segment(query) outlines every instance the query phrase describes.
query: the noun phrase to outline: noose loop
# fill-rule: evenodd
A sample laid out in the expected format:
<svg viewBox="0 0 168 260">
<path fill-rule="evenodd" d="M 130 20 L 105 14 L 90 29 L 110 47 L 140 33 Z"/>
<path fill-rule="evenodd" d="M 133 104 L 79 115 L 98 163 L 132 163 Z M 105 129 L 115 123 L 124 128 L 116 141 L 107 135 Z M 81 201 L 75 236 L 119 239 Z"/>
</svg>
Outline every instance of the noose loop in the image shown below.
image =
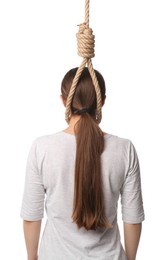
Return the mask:
<svg viewBox="0 0 168 260">
<path fill-rule="evenodd" d="M 93 84 L 95 88 L 97 101 L 96 118 L 96 122 L 99 123 L 101 122 L 102 114 L 101 110 L 102 106 L 102 102 L 100 89 L 98 81 L 94 70 L 93 67 L 91 59 L 95 56 L 94 51 L 95 41 L 95 37 L 91 28 L 89 28 L 89 8 L 90 0 L 85 0 L 85 22 L 79 25 L 79 30 L 77 34 L 77 38 L 78 52 L 79 56 L 83 57 L 83 60 L 77 71 L 72 83 L 72 85 L 68 95 L 66 103 L 65 120 L 69 123 L 72 114 L 71 109 L 71 103 L 80 77 L 86 65 L 88 66 L 88 69 L 92 79 Z"/>
</svg>

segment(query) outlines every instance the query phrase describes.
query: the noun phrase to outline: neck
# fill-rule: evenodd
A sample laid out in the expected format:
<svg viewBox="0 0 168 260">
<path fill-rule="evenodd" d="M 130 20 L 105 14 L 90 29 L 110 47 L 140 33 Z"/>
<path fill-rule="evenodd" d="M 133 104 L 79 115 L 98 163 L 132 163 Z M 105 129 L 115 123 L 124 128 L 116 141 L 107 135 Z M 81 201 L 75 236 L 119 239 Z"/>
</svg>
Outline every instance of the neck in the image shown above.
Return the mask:
<svg viewBox="0 0 168 260">
<path fill-rule="evenodd" d="M 66 132 L 74 134 L 74 127 L 77 122 L 80 118 L 82 116 L 78 115 L 73 115 L 70 120 L 68 128 L 65 129 Z"/>
</svg>

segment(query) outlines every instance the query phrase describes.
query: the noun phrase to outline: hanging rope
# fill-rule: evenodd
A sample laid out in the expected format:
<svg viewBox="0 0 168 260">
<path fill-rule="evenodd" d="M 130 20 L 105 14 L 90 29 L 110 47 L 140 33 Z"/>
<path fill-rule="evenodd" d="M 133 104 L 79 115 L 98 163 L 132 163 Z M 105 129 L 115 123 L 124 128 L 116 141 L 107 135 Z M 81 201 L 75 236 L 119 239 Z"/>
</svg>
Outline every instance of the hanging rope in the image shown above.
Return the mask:
<svg viewBox="0 0 168 260">
<path fill-rule="evenodd" d="M 99 84 L 94 70 L 93 67 L 91 58 L 95 57 L 94 51 L 95 41 L 95 37 L 91 28 L 89 28 L 89 8 L 90 0 L 85 0 L 85 22 L 79 25 L 79 30 L 76 36 L 77 36 L 78 55 L 84 58 L 83 59 L 83 60 L 77 71 L 72 83 L 72 85 L 68 95 L 66 103 L 65 120 L 69 123 L 72 114 L 71 109 L 71 105 L 74 94 L 80 77 L 86 65 L 88 66 L 88 69 L 92 79 L 93 84 L 95 88 L 97 101 L 96 118 L 96 122 L 99 123 L 101 122 L 102 114 L 101 110 L 102 106 L 101 94 Z"/>
</svg>

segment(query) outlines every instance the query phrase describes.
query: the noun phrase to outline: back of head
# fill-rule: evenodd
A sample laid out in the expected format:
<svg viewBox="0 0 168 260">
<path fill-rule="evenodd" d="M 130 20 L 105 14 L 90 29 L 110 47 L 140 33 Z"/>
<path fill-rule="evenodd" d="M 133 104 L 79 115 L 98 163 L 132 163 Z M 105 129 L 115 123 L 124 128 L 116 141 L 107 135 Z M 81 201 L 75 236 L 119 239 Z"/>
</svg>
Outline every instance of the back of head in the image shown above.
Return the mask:
<svg viewBox="0 0 168 260">
<path fill-rule="evenodd" d="M 71 116 L 77 114 L 81 115 L 80 119 L 77 122 L 74 129 L 76 138 L 76 154 L 75 169 L 74 192 L 73 215 L 72 213 L 73 222 L 75 222 L 79 228 L 83 226 L 88 230 L 91 229 L 96 229 L 99 227 L 111 228 L 112 226 L 107 220 L 105 216 L 104 209 L 103 191 L 102 188 L 101 172 L 100 157 L 104 148 L 104 134 L 96 122 L 96 108 L 97 102 L 95 89 L 91 77 L 87 68 L 85 67 L 78 82 L 77 87 L 72 100 L 71 107 Z M 67 72 L 63 79 L 61 89 L 63 99 L 66 101 L 74 78 L 77 70 L 77 67 Z M 105 99 L 105 83 L 101 74 L 95 70 L 95 72 L 100 88 L 103 103 Z M 81 109 L 86 109 L 84 113 L 81 113 Z"/>
<path fill-rule="evenodd" d="M 91 77 L 87 67 L 85 67 L 78 82 L 76 90 L 72 101 L 71 108 L 72 113 L 83 108 L 88 108 L 90 109 L 89 114 L 94 115 L 95 115 L 97 101 L 96 100 L 96 94 L 94 85 L 93 85 Z M 78 68 L 74 68 L 67 72 L 63 79 L 61 89 L 64 100 L 67 100 L 68 95 L 74 78 Z M 102 101 L 105 99 L 105 82 L 102 76 L 99 72 L 95 70 L 95 73 L 99 83 L 101 93 Z"/>
</svg>

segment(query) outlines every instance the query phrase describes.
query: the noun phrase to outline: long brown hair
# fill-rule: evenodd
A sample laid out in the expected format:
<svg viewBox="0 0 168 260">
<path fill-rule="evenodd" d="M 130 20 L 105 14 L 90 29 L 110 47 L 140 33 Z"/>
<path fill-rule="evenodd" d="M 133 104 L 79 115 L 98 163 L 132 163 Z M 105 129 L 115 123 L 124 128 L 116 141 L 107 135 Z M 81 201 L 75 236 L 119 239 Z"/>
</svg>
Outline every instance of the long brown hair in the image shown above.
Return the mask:
<svg viewBox="0 0 168 260">
<path fill-rule="evenodd" d="M 71 107 L 72 114 L 80 114 L 79 111 L 84 108 L 90 109 L 89 111 L 82 114 L 80 118 L 75 125 L 74 130 L 76 138 L 76 156 L 75 167 L 74 190 L 74 197 L 72 218 L 79 228 L 84 227 L 88 230 L 92 229 L 95 230 L 99 227 L 111 228 L 112 226 L 107 220 L 105 215 L 103 193 L 102 186 L 100 157 L 104 149 L 104 134 L 96 122 L 96 93 L 88 70 L 86 66 L 82 73 L 72 100 Z M 67 72 L 62 81 L 61 90 L 63 98 L 66 102 L 74 76 L 78 68 L 74 68 Z M 95 71 L 99 84 L 101 93 L 102 101 L 105 101 L 105 82 L 101 74 L 96 69 Z"/>
</svg>

